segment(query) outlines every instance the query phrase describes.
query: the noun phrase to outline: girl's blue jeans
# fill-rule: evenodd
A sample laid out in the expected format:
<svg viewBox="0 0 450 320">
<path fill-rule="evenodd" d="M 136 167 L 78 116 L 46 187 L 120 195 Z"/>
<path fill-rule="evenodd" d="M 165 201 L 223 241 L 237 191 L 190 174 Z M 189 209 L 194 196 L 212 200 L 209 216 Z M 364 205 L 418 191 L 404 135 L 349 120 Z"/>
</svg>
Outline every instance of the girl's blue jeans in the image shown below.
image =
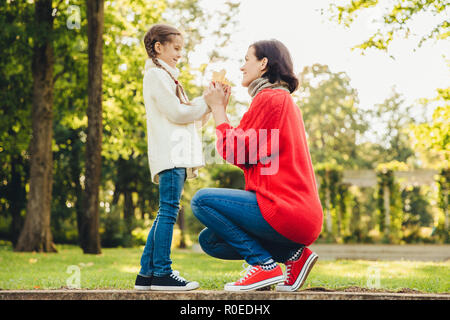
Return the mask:
<svg viewBox="0 0 450 320">
<path fill-rule="evenodd" d="M 284 237 L 269 225 L 263 217 L 258 205 L 255 192 L 222 188 L 206 188 L 198 191 L 191 201 L 191 207 L 194 214 L 206 227 L 199 235 L 199 242 L 204 252 L 219 259 L 236 260 L 244 260 L 251 265 L 261 265 L 273 259 L 278 262 L 285 262 L 299 249 L 304 246 Z"/>
<path fill-rule="evenodd" d="M 139 274 L 143 276 L 150 276 L 154 275 L 159 277 L 172 273 L 171 266 L 172 262 L 170 258 L 171 247 L 174 225 L 177 219 L 179 209 L 179 205 L 184 184 L 186 177 L 186 168 L 172 168 L 174 169 L 165 170 L 159 173 L 159 208 L 157 216 L 154 221 L 148 236 L 141 259 L 141 269 Z"/>
</svg>

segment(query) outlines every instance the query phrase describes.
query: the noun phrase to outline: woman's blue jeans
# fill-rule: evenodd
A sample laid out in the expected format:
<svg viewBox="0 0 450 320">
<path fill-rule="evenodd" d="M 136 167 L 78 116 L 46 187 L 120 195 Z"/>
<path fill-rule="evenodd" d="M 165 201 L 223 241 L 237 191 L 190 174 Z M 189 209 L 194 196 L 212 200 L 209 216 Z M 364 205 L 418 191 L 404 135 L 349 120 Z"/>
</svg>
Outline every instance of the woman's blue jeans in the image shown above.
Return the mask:
<svg viewBox="0 0 450 320">
<path fill-rule="evenodd" d="M 141 259 L 141 269 L 139 274 L 143 276 L 149 276 L 154 275 L 159 277 L 172 273 L 171 266 L 172 262 L 170 258 L 171 247 L 173 232 L 173 227 L 176 222 L 179 210 L 179 205 L 184 184 L 186 177 L 186 168 L 172 168 L 174 169 L 165 170 L 159 173 L 159 208 L 157 216 L 153 223 L 152 227 L 149 233 L 147 240 Z"/>
<path fill-rule="evenodd" d="M 244 260 L 251 265 L 261 265 L 273 259 L 278 262 L 284 262 L 303 246 L 288 239 L 281 235 L 266 222 L 262 215 L 254 192 L 241 190 L 220 188 L 206 188 L 198 191 L 190 202 L 194 215 L 207 227 L 199 234 L 199 242 L 204 252 L 219 259 L 236 260 Z"/>
</svg>

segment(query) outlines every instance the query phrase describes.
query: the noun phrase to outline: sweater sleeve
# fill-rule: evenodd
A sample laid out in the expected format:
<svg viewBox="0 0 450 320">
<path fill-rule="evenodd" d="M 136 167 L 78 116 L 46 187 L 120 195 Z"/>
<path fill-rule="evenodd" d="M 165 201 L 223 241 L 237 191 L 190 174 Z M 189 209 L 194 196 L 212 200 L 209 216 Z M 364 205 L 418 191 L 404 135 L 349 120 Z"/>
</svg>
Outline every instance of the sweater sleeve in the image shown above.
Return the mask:
<svg viewBox="0 0 450 320">
<path fill-rule="evenodd" d="M 243 169 L 260 162 L 265 165 L 270 162 L 272 158 L 278 156 L 279 150 L 279 123 L 282 105 L 274 105 L 275 101 L 264 102 L 259 100 L 249 110 L 242 119 L 238 127 L 234 128 L 229 123 L 222 123 L 216 127 L 217 142 L 216 146 L 219 153 L 226 161 Z"/>
<path fill-rule="evenodd" d="M 209 120 L 211 116 L 211 110 L 208 105 L 207 108 L 207 110 L 200 120 L 196 120 L 195 123 L 196 128 L 200 128 L 204 127 Z M 191 103 L 195 105 L 202 104 L 202 103 L 206 104 L 206 102 L 204 100 L 203 95 L 192 100 Z"/>
<path fill-rule="evenodd" d="M 147 94 L 151 97 L 155 104 L 157 109 L 171 121 L 177 124 L 182 124 L 191 123 L 197 120 L 201 120 L 204 114 L 209 110 L 203 98 L 199 98 L 193 101 L 192 105 L 187 105 L 181 103 L 170 85 L 171 80 L 169 76 L 165 74 L 164 70 L 158 68 L 154 68 L 149 70 L 144 78 L 144 94 Z"/>
</svg>

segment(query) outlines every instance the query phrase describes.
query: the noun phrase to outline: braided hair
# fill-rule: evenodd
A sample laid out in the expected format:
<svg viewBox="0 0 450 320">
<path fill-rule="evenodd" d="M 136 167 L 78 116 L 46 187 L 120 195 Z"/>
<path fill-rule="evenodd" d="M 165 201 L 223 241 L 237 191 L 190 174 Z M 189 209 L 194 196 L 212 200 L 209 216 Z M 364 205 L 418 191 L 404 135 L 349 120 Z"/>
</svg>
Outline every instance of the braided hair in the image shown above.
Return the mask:
<svg viewBox="0 0 450 320">
<path fill-rule="evenodd" d="M 161 65 L 157 58 L 157 53 L 155 47 L 156 42 L 163 44 L 171 41 L 171 37 L 177 35 L 182 36 L 179 30 L 171 26 L 163 24 L 157 24 L 152 26 L 146 34 L 144 38 L 144 44 L 148 55 L 156 66 L 166 71 L 175 83 L 176 85 L 176 94 L 182 104 L 190 104 L 189 100 L 182 86 L 179 82 L 165 67 Z"/>
</svg>

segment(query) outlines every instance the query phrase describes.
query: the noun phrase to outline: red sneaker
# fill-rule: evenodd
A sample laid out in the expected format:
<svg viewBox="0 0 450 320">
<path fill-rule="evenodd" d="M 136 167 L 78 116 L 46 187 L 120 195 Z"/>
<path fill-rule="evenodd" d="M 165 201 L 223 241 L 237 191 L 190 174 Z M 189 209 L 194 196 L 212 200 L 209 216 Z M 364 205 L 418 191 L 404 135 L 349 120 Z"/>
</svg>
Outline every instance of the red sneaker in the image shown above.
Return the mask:
<svg viewBox="0 0 450 320">
<path fill-rule="evenodd" d="M 309 248 L 305 247 L 302 252 L 300 256 L 297 260 L 293 261 L 289 261 L 289 260 L 285 262 L 286 268 L 286 277 L 284 283 L 276 286 L 276 291 L 288 291 L 292 292 L 298 290 L 302 286 L 311 270 L 318 258 L 318 255 L 310 250 Z"/>
<path fill-rule="evenodd" d="M 229 291 L 243 291 L 254 290 L 282 282 L 284 279 L 283 271 L 279 265 L 271 270 L 264 270 L 261 266 L 257 265 L 258 266 L 249 266 L 246 270 L 245 276 L 233 283 L 227 283 L 224 288 L 224 290 Z"/>
</svg>

